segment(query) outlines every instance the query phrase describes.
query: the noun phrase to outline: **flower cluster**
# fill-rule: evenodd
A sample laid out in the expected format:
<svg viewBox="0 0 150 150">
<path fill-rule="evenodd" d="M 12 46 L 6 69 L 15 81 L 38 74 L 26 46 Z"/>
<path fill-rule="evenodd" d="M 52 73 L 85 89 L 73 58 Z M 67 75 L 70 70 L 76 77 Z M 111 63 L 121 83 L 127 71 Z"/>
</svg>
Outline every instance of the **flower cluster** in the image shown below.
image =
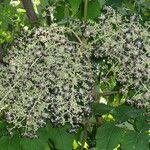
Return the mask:
<svg viewBox="0 0 150 150">
<path fill-rule="evenodd" d="M 93 52 L 94 56 L 99 62 L 100 75 L 101 81 L 107 81 L 112 74 L 116 77 L 117 82 L 121 85 L 121 93 L 128 93 L 128 97 L 127 102 L 136 106 L 150 108 L 150 83 L 150 42 L 149 23 L 140 24 L 140 17 L 134 16 L 127 18 L 118 13 L 110 7 L 106 6 L 103 11 L 97 22 L 88 21 L 85 24 L 78 20 L 71 21 L 69 27 L 59 26 L 57 24 L 53 24 L 49 27 L 44 27 L 34 28 L 31 30 L 26 30 L 21 32 L 20 36 L 16 38 L 12 46 L 4 60 L 8 66 L 6 67 L 0 67 L 0 110 L 4 110 L 5 117 L 8 123 L 12 123 L 14 126 L 10 129 L 10 133 L 15 127 L 24 129 L 24 135 L 33 136 L 39 128 L 46 124 L 47 120 L 50 120 L 55 127 L 63 125 L 68 121 L 72 126 L 70 132 L 74 132 L 77 128 L 77 125 L 90 115 L 90 103 L 93 102 L 94 76 L 95 71 L 93 66 L 96 64 L 91 63 L 91 52 Z M 86 44 L 82 43 L 81 36 L 83 40 Z"/>
<path fill-rule="evenodd" d="M 90 116 L 90 111 L 89 106 L 93 99 L 92 93 L 94 80 L 93 77 L 93 67 L 90 61 L 90 52 L 86 50 L 86 46 L 79 42 L 77 37 L 72 29 L 54 24 L 49 27 L 41 27 L 30 30 L 23 31 L 19 37 L 15 39 L 12 48 L 4 59 L 5 62 L 9 64 L 7 67 L 0 67 L 0 100 L 1 110 L 7 106 L 4 112 L 7 122 L 15 125 L 10 129 L 10 133 L 15 127 L 24 129 L 24 135 L 28 135 L 30 136 L 34 135 L 38 128 L 43 126 L 47 120 L 51 121 L 55 127 L 62 125 L 68 122 L 72 125 L 73 129 L 70 131 L 74 131 L 75 125 L 82 122 L 84 118 Z M 70 40 L 69 36 L 74 37 L 74 40 Z"/>
<path fill-rule="evenodd" d="M 129 18 L 123 16 L 118 13 L 110 7 L 105 6 L 103 12 L 99 18 L 98 23 L 89 23 L 87 26 L 89 36 L 92 40 L 92 44 L 95 57 L 103 61 L 100 61 L 101 80 L 106 80 L 109 78 L 109 74 L 113 73 L 116 77 L 116 79 L 122 86 L 121 92 L 125 93 L 129 91 L 129 95 L 127 102 L 134 104 L 139 107 L 150 107 L 150 90 L 149 92 L 150 86 L 150 45 L 150 27 L 148 21 L 141 26 L 140 20 L 141 20 L 140 16 L 132 16 Z M 101 70 L 107 70 L 106 71 Z"/>
</svg>

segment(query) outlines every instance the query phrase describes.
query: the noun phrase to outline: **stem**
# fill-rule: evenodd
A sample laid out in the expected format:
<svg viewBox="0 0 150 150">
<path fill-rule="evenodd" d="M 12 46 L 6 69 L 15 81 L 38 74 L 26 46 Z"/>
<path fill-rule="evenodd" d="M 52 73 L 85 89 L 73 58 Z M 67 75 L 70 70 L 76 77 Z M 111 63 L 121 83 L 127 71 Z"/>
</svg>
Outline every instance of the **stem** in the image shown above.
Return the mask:
<svg viewBox="0 0 150 150">
<path fill-rule="evenodd" d="M 81 39 L 72 29 L 68 28 L 65 29 L 70 30 L 70 33 L 71 31 L 80 43 L 82 46 L 84 45 Z"/>
<path fill-rule="evenodd" d="M 84 145 L 87 140 L 87 135 L 88 125 L 89 125 L 87 121 L 86 122 L 84 125 L 84 129 L 83 134 L 82 143 L 81 141 L 82 146 L 81 150 L 84 150 Z"/>
<path fill-rule="evenodd" d="M 37 22 L 37 18 L 38 19 L 33 6 L 32 0 L 21 0 L 24 7 L 26 11 L 27 16 L 28 16 L 30 22 L 33 23 Z"/>
<path fill-rule="evenodd" d="M 108 96 L 120 93 L 119 91 L 113 91 L 109 92 L 99 93 L 99 96 Z"/>
<path fill-rule="evenodd" d="M 84 19 L 85 23 L 87 19 L 87 14 L 88 4 L 88 0 L 84 0 Z"/>
<path fill-rule="evenodd" d="M 0 44 L 0 63 L 4 62 L 3 61 L 3 50 Z"/>
</svg>

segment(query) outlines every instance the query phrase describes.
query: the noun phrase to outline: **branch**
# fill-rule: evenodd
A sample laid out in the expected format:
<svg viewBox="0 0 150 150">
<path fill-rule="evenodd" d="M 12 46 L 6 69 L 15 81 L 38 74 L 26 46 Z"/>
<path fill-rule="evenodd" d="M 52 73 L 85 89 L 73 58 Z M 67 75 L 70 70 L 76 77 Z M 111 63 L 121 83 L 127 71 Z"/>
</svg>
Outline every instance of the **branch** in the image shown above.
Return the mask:
<svg viewBox="0 0 150 150">
<path fill-rule="evenodd" d="M 84 124 L 83 136 L 82 139 L 81 143 L 82 145 L 81 150 L 84 150 L 84 144 L 85 144 L 87 140 L 87 136 L 89 136 L 87 134 L 88 130 L 88 126 L 89 124 L 87 120 Z"/>
<path fill-rule="evenodd" d="M 120 91 L 110 91 L 112 92 L 107 92 L 99 93 L 99 96 L 108 96 L 120 93 Z"/>
<path fill-rule="evenodd" d="M 33 7 L 33 5 L 32 0 L 21 0 L 25 9 L 30 22 L 33 23 L 37 22 L 37 16 Z"/>
<path fill-rule="evenodd" d="M 3 51 L 1 45 L 0 46 L 0 63 L 3 63 Z"/>
</svg>

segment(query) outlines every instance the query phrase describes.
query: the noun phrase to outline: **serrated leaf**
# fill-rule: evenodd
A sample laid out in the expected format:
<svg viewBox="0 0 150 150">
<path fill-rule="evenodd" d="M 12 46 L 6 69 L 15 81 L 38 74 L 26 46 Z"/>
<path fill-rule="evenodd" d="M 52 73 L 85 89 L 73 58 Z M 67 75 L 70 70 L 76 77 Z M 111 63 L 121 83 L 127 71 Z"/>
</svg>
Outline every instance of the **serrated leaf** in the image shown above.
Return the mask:
<svg viewBox="0 0 150 150">
<path fill-rule="evenodd" d="M 113 107 L 106 105 L 102 103 L 93 103 L 91 107 L 92 107 L 92 111 L 94 115 L 102 115 L 110 112 L 113 108 Z"/>
<path fill-rule="evenodd" d="M 121 143 L 121 139 L 123 138 L 125 131 L 123 129 L 116 126 L 112 123 L 111 124 L 105 123 L 107 124 L 104 124 L 100 127 L 98 128 L 96 136 L 96 146 L 98 149 L 99 150 L 112 150 Z"/>
<path fill-rule="evenodd" d="M 78 11 L 79 7 L 82 2 L 82 0 L 68 0 L 71 6 L 72 14 L 73 15 L 75 15 Z"/>
<path fill-rule="evenodd" d="M 149 134 L 136 132 L 130 131 L 126 133 L 121 144 L 121 148 L 124 150 L 149 150 L 149 143 L 150 137 L 147 135 Z"/>
<path fill-rule="evenodd" d="M 101 8 L 99 3 L 98 0 L 91 0 L 93 1 L 89 1 L 88 5 L 87 16 L 88 19 L 94 19 L 100 15 L 100 10 Z"/>
</svg>

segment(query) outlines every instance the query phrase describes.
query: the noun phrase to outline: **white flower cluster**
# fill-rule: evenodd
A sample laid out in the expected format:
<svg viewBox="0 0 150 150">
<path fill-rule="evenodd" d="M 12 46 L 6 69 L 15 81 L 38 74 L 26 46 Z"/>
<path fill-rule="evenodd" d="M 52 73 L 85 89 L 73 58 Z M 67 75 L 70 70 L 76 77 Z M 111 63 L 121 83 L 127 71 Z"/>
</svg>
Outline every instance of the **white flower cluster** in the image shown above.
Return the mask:
<svg viewBox="0 0 150 150">
<path fill-rule="evenodd" d="M 89 105 L 93 100 L 93 96 L 91 95 L 93 88 L 94 79 L 93 78 L 93 67 L 90 61 L 90 52 L 86 50 L 86 46 L 83 46 L 82 43 L 78 42 L 77 37 L 73 31 L 69 28 L 53 24 L 49 27 L 43 27 L 35 28 L 31 30 L 23 31 L 19 37 L 14 42 L 12 48 L 4 59 L 5 62 L 9 64 L 7 67 L 0 67 L 0 104 L 1 110 L 7 106 L 4 112 L 7 122 L 15 125 L 10 129 L 10 133 L 15 127 L 24 129 L 24 135 L 28 135 L 30 136 L 34 135 L 38 128 L 43 126 L 47 120 L 51 121 L 55 127 L 63 125 L 68 121 L 74 128 L 76 124 L 81 123 L 84 118 L 89 116 L 90 112 Z M 74 37 L 74 40 L 70 40 L 68 36 Z M 74 129 L 70 130 L 74 132 Z"/>
<path fill-rule="evenodd" d="M 124 93 L 129 92 L 129 96 L 127 102 L 134 104 L 139 107 L 150 107 L 150 31 L 150 26 L 149 22 L 145 22 L 142 26 L 140 22 L 140 17 L 136 16 L 133 16 L 129 18 L 123 16 L 118 13 L 110 7 L 105 6 L 102 14 L 99 18 L 99 23 L 90 23 L 87 27 L 90 34 L 90 38 L 93 38 L 92 43 L 95 57 L 100 60 L 101 80 L 107 80 L 108 76 L 113 73 L 116 77 L 116 80 L 121 83 L 122 87 L 121 91 Z"/>
<path fill-rule="evenodd" d="M 122 16 L 110 7 L 106 6 L 101 15 L 98 22 L 93 22 L 89 21 L 86 23 L 76 20 L 70 21 L 70 27 L 59 26 L 53 23 L 50 27 L 41 27 L 30 30 L 23 31 L 20 35 L 14 42 L 12 48 L 4 59 L 4 62 L 8 63 L 8 67 L 0 67 L 0 111 L 4 110 L 5 117 L 8 123 L 12 123 L 14 126 L 10 129 L 10 133 L 15 127 L 24 129 L 24 135 L 32 136 L 39 128 L 46 124 L 47 120 L 51 121 L 55 127 L 69 122 L 73 128 L 69 131 L 71 132 L 75 131 L 78 124 L 82 122 L 84 118 L 90 116 L 90 104 L 93 100 L 94 76 L 95 71 L 91 62 L 91 52 L 93 51 L 95 59 L 98 59 L 100 68 L 100 77 L 104 82 L 113 74 L 116 78 L 117 82 L 122 86 L 121 92 L 125 93 L 128 92 L 128 97 L 127 102 L 134 104 L 139 107 L 150 108 L 150 44 L 150 28 L 148 23 L 140 24 L 138 17 L 134 16 L 127 18 Z M 80 37 L 84 37 L 85 44 L 81 41 Z"/>
</svg>

